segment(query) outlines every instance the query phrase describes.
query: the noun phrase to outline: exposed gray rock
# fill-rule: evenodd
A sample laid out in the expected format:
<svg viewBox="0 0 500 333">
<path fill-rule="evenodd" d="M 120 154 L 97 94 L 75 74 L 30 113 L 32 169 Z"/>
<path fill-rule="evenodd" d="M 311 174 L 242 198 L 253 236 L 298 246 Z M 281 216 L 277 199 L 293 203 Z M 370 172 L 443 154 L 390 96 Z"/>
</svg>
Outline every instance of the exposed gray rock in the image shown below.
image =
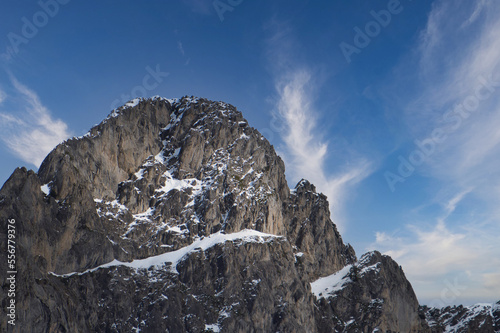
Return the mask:
<svg viewBox="0 0 500 333">
<path fill-rule="evenodd" d="M 372 330 L 411 332 L 431 332 L 419 314 L 417 299 L 397 263 L 375 252 L 357 261 L 353 248 L 344 243 L 331 219 L 327 198 L 305 179 L 290 191 L 285 178 L 285 166 L 268 141 L 230 104 L 191 97 L 178 99 L 137 99 L 118 109 L 83 137 L 70 139 L 56 147 L 43 162 L 38 173 L 17 168 L 0 191 L 0 246 L 6 248 L 8 219 L 15 218 L 17 229 L 17 324 L 12 332 L 127 332 L 139 329 L 143 332 L 199 332 L 220 330 L 224 332 L 365 332 Z M 310 285 L 320 278 L 344 272 L 347 266 L 351 281 L 327 298 L 313 295 Z M 5 281 L 6 261 L 2 259 L 0 278 Z M 3 301 L 0 315 L 4 318 L 7 299 Z M 5 332 L 8 326 L 2 318 L 0 330 Z"/>
<path fill-rule="evenodd" d="M 317 298 L 318 310 L 317 320 L 319 332 L 329 332 L 331 327 L 335 327 L 340 332 L 416 332 L 429 332 L 428 327 L 423 317 L 419 316 L 418 312 L 419 304 L 411 286 L 404 274 L 400 266 L 389 257 L 374 251 L 363 255 L 358 262 L 347 266 L 342 270 L 329 278 L 333 285 L 328 285 L 327 289 L 321 288 L 326 284 L 320 280 L 313 282 L 313 290 Z"/>
<path fill-rule="evenodd" d="M 92 128 L 88 134 L 80 138 L 73 138 L 57 146 L 46 158 L 41 165 L 38 173 L 42 184 L 52 182 L 51 189 L 55 198 L 65 198 L 74 186 L 84 185 L 91 193 L 92 197 L 99 198 L 107 196 L 114 197 L 119 183 L 124 180 L 150 155 L 156 155 L 162 147 L 159 135 L 160 129 L 170 121 L 171 105 L 163 99 L 151 99 L 137 104 L 133 107 L 126 105 L 118 109 L 100 124 Z"/>
<path fill-rule="evenodd" d="M 449 306 L 441 309 L 435 308 L 431 308 L 423 306 L 420 311 L 425 314 L 428 323 L 433 333 L 443 333 L 447 332 L 462 333 L 495 333 L 500 332 L 500 301 L 495 304 L 478 304 L 473 306 L 465 307 L 461 305 L 457 306 Z"/>
<path fill-rule="evenodd" d="M 301 180 L 291 194 L 290 199 L 284 209 L 287 222 L 287 237 L 296 249 L 299 272 L 310 280 L 316 279 L 321 276 L 329 275 L 339 270 L 348 264 L 353 263 L 356 259 L 355 253 L 353 249 L 350 245 L 344 245 L 341 237 L 330 218 L 329 205 L 326 196 L 320 193 L 316 193 L 315 187 L 306 180 Z"/>
</svg>

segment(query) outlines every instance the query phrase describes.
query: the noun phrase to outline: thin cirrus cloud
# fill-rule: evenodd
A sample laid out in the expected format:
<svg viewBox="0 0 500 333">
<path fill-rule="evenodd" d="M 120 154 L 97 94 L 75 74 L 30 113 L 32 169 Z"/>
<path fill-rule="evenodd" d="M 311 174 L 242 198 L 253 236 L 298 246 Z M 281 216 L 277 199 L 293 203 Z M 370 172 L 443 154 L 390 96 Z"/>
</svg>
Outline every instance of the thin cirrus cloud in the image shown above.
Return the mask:
<svg viewBox="0 0 500 333">
<path fill-rule="evenodd" d="M 500 3 L 491 1 L 479 1 L 473 8 L 469 2 L 459 1 L 440 1 L 430 14 L 427 29 L 423 31 L 420 47 L 421 68 L 422 72 L 427 73 L 422 83 L 425 87 L 419 99 L 428 102 L 420 113 L 424 117 L 415 127 L 426 128 L 428 133 L 436 128 L 448 128 L 446 140 L 436 145 L 436 151 L 422 167 L 427 174 L 446 185 L 454 188 L 457 193 L 472 188 L 471 192 L 496 206 L 498 203 L 494 195 L 500 185 L 500 105 L 500 87 Z M 446 42 L 449 31 L 461 30 L 462 40 L 458 39 L 453 43 Z M 443 60 L 454 65 L 439 72 L 433 71 L 442 64 Z M 457 120 L 453 125 L 445 122 L 447 113 Z M 450 10 L 466 12 L 461 15 L 449 15 Z M 481 99 L 476 98 L 478 90 L 485 96 Z M 425 132 L 417 129 L 414 133 Z M 435 57 L 429 58 L 429 54 Z"/>
<path fill-rule="evenodd" d="M 314 75 L 314 71 L 304 66 L 297 66 L 298 61 L 292 56 L 301 45 L 293 38 L 293 30 L 289 24 L 273 18 L 264 27 L 268 32 L 270 36 L 267 41 L 266 53 L 271 65 L 271 71 L 274 77 L 277 96 L 274 100 L 274 107 L 283 125 L 278 131 L 284 144 L 277 149 L 287 166 L 287 175 L 292 182 L 296 182 L 303 178 L 315 185 L 318 191 L 324 193 L 328 198 L 332 215 L 332 219 L 342 233 L 346 228 L 344 207 L 346 199 L 354 188 L 373 172 L 373 163 L 361 156 L 351 147 L 342 147 L 344 153 L 333 153 L 329 142 L 324 139 L 327 133 L 322 132 L 318 127 L 318 120 L 322 116 L 315 108 L 315 98 L 322 78 Z M 327 165 L 328 160 L 334 157 L 337 165 Z"/>
<path fill-rule="evenodd" d="M 38 167 L 46 156 L 56 145 L 70 137 L 70 135 L 67 124 L 58 119 L 53 119 L 50 112 L 41 102 L 37 94 L 11 76 L 11 81 L 15 92 L 16 106 L 20 110 L 5 112 L 5 110 L 0 111 L 0 127 L 2 130 L 0 138 L 12 153 L 24 161 Z M 10 98 L 5 93 L 4 99 Z"/>
<path fill-rule="evenodd" d="M 406 77 L 418 78 L 418 82 L 412 82 L 417 89 L 414 96 L 409 95 L 403 106 L 410 141 L 427 139 L 434 129 L 444 129 L 447 139 L 436 143 L 434 152 L 416 169 L 432 181 L 433 194 L 427 205 L 439 204 L 443 213 L 441 217 L 419 216 L 435 224 L 429 227 L 409 225 L 399 237 L 383 232 L 377 233 L 374 246 L 397 258 L 421 295 L 446 293 L 447 282 L 459 276 L 464 288 L 455 296 L 461 301 L 479 301 L 500 294 L 500 283 L 492 283 L 492 279 L 500 274 L 498 262 L 500 225 L 499 195 L 500 179 L 500 91 L 500 3 L 488 0 L 474 2 L 442 0 L 435 3 L 415 48 L 415 54 L 418 73 Z M 408 79 L 400 77 L 392 77 L 399 86 Z M 462 206 L 469 207 L 468 214 L 455 212 Z M 447 305 L 458 299 L 445 298 Z"/>
<path fill-rule="evenodd" d="M 351 160 L 347 171 L 340 171 L 330 174 L 325 166 L 329 151 L 329 145 L 322 137 L 317 127 L 317 120 L 320 115 L 314 109 L 314 102 L 311 97 L 315 95 L 312 91 L 311 81 L 312 77 L 309 70 L 297 70 L 286 73 L 276 81 L 276 89 L 278 93 L 276 107 L 285 125 L 285 130 L 280 133 L 284 144 L 280 149 L 280 153 L 289 167 L 288 172 L 292 179 L 296 181 L 302 178 L 306 178 L 317 187 L 318 191 L 323 193 L 328 197 L 332 212 L 332 218 L 342 232 L 345 227 L 343 212 L 344 200 L 352 188 L 371 173 L 372 165 L 365 159 Z M 338 161 L 345 161 L 349 159 L 340 157 Z"/>
</svg>

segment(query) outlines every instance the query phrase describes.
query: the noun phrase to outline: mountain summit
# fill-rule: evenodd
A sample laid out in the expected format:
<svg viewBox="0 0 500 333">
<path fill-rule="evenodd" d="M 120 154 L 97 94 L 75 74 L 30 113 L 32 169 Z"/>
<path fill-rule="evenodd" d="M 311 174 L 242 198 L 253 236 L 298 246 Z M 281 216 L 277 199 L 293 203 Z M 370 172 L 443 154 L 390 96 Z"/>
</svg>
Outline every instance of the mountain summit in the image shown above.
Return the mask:
<svg viewBox="0 0 500 333">
<path fill-rule="evenodd" d="M 421 308 L 400 266 L 389 257 L 374 251 L 357 258 L 352 247 L 345 244 L 331 219 L 327 198 L 306 180 L 301 180 L 292 191 L 286 182 L 284 164 L 270 143 L 231 105 L 198 97 L 136 99 L 117 109 L 82 137 L 70 139 L 59 145 L 45 158 L 37 173 L 21 168 L 16 169 L 0 191 L 0 244 L 7 249 L 9 221 L 16 221 L 16 326 L 1 320 L 1 331 L 30 332 L 446 332 L 448 325 L 441 309 Z M 484 324 L 464 324 L 459 332 L 492 332 L 499 329 L 500 308 L 495 304 L 485 316 Z M 10 270 L 5 259 L 0 264 L 2 274 Z M 2 304 L 2 318 L 6 318 L 7 304 L 6 299 Z M 5 294 L 10 286 L 4 283 L 2 287 Z M 456 316 L 462 311 L 452 308 Z"/>
</svg>

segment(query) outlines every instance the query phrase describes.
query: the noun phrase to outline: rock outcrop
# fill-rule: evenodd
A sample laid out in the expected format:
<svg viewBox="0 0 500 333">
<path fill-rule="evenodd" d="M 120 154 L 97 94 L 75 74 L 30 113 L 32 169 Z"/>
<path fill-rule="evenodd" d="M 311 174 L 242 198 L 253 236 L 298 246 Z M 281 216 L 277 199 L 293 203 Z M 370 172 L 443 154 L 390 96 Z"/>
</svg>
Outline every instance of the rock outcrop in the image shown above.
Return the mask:
<svg viewBox="0 0 500 333">
<path fill-rule="evenodd" d="M 331 327 L 336 327 L 339 332 L 385 332 L 392 331 L 414 333 L 428 331 L 424 316 L 419 315 L 419 304 L 411 286 L 399 265 L 389 257 L 375 251 L 363 255 L 358 262 L 345 267 L 340 271 L 330 276 L 315 281 L 312 286 L 312 290 L 318 300 L 318 309 L 319 315 L 316 316 L 318 332 L 329 332 Z"/>
<path fill-rule="evenodd" d="M 457 306 L 449 306 L 441 309 L 437 308 L 430 308 L 426 306 L 421 307 L 421 311 L 425 316 L 433 333 L 445 333 L 449 332 L 460 333 L 475 333 L 500 332 L 500 301 L 495 304 L 478 304 L 471 306 L 465 307 L 461 305 Z"/>
<path fill-rule="evenodd" d="M 83 137 L 70 139 L 59 145 L 47 156 L 37 173 L 22 168 L 16 169 L 0 191 L 0 247 L 7 248 L 7 223 L 14 218 L 16 226 L 16 326 L 4 322 L 7 298 L 2 299 L 0 330 L 14 332 L 251 332 L 431 332 L 411 287 L 399 266 L 388 257 L 374 252 L 357 259 L 352 247 L 345 244 L 331 219 L 327 199 L 304 179 L 291 191 L 285 179 L 285 165 L 268 141 L 230 104 L 185 96 L 180 99 L 136 99 L 119 108 Z M 6 281 L 7 261 L 1 260 L 1 280 Z M 10 286 L 3 281 L 2 289 L 5 293 Z"/>
</svg>

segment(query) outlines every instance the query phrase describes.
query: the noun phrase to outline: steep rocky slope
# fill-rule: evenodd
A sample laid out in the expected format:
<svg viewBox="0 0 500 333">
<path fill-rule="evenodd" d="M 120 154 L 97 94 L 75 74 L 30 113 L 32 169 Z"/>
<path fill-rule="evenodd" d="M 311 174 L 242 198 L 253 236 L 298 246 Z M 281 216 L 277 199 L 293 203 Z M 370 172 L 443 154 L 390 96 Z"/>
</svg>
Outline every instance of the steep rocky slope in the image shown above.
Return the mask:
<svg viewBox="0 0 500 333">
<path fill-rule="evenodd" d="M 356 332 L 385 332 L 389 331 L 408 332 L 416 332 L 423 331 L 426 326 L 424 317 L 419 316 L 417 299 L 410 284 L 407 280 L 400 266 L 390 258 L 375 251 L 365 254 L 354 264 L 348 265 L 338 272 L 318 280 L 312 283 L 312 290 L 319 302 L 319 308 L 323 315 L 317 317 L 319 332 L 331 332 L 330 327 L 342 328 L 337 331 Z"/>
<path fill-rule="evenodd" d="M 239 111 L 225 103 L 185 97 L 180 99 L 136 99 L 119 108 L 83 137 L 70 139 L 59 145 L 47 156 L 37 173 L 18 168 L 0 190 L 0 247 L 7 248 L 7 222 L 15 218 L 17 266 L 16 327 L 5 322 L 7 298 L 3 297 L 0 330 L 18 332 L 260 332 L 431 332 L 411 287 L 400 268 L 392 259 L 377 252 L 366 254 L 358 261 L 351 245 L 345 245 L 330 217 L 327 199 L 304 179 L 291 191 L 284 176 L 285 166 L 268 141 L 244 119 Z M 0 261 L 1 280 L 6 282 L 7 260 Z M 2 292 L 8 291 L 9 284 L 3 281 Z"/>
</svg>

